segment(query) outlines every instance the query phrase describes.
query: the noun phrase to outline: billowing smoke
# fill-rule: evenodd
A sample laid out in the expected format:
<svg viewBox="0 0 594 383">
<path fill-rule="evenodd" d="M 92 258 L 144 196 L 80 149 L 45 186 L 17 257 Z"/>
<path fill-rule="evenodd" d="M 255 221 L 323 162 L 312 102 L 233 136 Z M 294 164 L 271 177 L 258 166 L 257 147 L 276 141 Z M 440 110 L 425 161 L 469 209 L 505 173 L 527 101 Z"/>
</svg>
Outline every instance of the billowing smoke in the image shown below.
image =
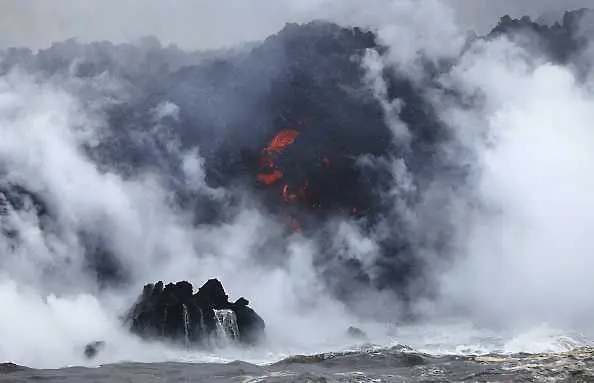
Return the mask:
<svg viewBox="0 0 594 383">
<path fill-rule="evenodd" d="M 577 12 L 560 18 L 557 26 L 546 28 L 524 21 L 505 19 L 496 32 L 507 31 L 504 35 L 494 34 L 488 39 L 471 42 L 458 57 L 420 44 L 420 52 L 432 61 L 455 59 L 449 69 L 438 76 L 439 86 L 425 88 L 441 117 L 457 138 L 456 143 L 445 147 L 459 164 L 468 164 L 468 175 L 444 206 L 457 238 L 449 250 L 455 259 L 453 268 L 436 263 L 441 298 L 436 301 L 449 310 L 512 329 L 546 323 L 591 332 L 592 309 L 585 294 L 591 284 L 589 275 L 591 247 L 586 228 L 590 226 L 591 206 L 590 148 L 593 138 L 589 125 L 592 101 L 589 66 L 583 64 L 590 59 L 590 14 Z M 452 47 L 459 36 L 454 33 L 432 44 Z M 396 55 L 393 68 L 401 72 L 408 56 Z M 437 193 L 448 193 L 449 189 L 440 186 Z"/>
<path fill-rule="evenodd" d="M 476 149 L 476 191 L 481 197 L 481 208 L 472 212 L 470 228 L 461 233 L 463 259 L 446 278 L 446 293 L 456 301 L 486 318 L 505 324 L 548 321 L 567 326 L 587 326 L 593 311 L 585 294 L 591 284 L 589 275 L 591 246 L 587 228 L 590 224 L 592 205 L 589 196 L 592 186 L 590 148 L 593 138 L 590 126 L 592 95 L 588 84 L 581 81 L 572 67 L 532 56 L 504 37 L 487 44 L 480 44 L 464 56 L 449 78 L 468 95 L 481 92 L 480 106 L 465 113 L 450 114 L 451 122 Z M 474 130 L 480 133 L 470 136 L 466 133 Z"/>
<path fill-rule="evenodd" d="M 2 297 L 9 306 L 0 316 L 2 338 L 0 358 L 34 366 L 52 366 L 82 362 L 82 346 L 91 339 L 104 339 L 117 351 L 106 353 L 107 362 L 133 357 L 147 360 L 162 358 L 162 346 L 139 350 L 141 344 L 123 331 L 118 320 L 146 282 L 187 280 L 199 283 L 214 276 L 221 279 L 231 296 L 245 295 L 266 321 L 272 349 L 282 347 L 278 353 L 313 352 L 334 340 L 342 342 L 347 326 L 359 323 L 331 293 L 314 266 L 322 245 L 297 235 L 286 237 L 285 224 L 261 208 L 263 203 L 236 172 L 248 166 L 248 179 L 255 180 L 255 169 L 242 156 L 242 149 L 258 153 L 281 123 L 290 124 L 315 103 L 305 100 L 302 109 L 291 112 L 290 86 L 280 74 L 285 68 L 284 54 L 273 50 L 284 46 L 284 40 L 248 55 L 241 51 L 214 60 L 146 40 L 141 45 L 79 44 L 71 40 L 38 52 L 14 49 L 4 52 L 1 88 L 2 143 L 0 149 L 2 172 Z M 270 91 L 279 93 L 279 116 L 267 111 Z M 23 325 L 30 331 L 15 334 L 14 329 Z"/>
<path fill-rule="evenodd" d="M 157 36 L 164 44 L 174 43 L 187 49 L 217 49 L 248 41 L 258 41 L 277 31 L 287 22 L 303 22 L 318 18 L 333 17 L 348 18 L 358 24 L 375 23 L 379 15 L 388 19 L 387 14 L 406 21 L 406 17 L 388 12 L 378 12 L 379 7 L 396 6 L 403 8 L 419 5 L 414 1 L 396 1 L 368 2 L 364 7 L 356 1 L 314 0 L 280 0 L 273 3 L 263 0 L 253 0 L 247 3 L 230 0 L 222 0 L 214 4 L 202 1 L 180 0 L 173 4 L 166 4 L 157 0 L 104 0 L 101 4 L 81 3 L 75 0 L 57 0 L 50 3 L 40 0 L 25 0 L 0 4 L 0 46 L 27 46 L 33 48 L 47 48 L 54 42 L 76 37 L 84 41 L 104 41 L 121 42 L 134 40 L 149 35 Z M 476 0 L 469 4 L 464 0 L 443 0 L 456 16 L 456 21 L 462 29 L 476 30 L 480 34 L 485 33 L 496 24 L 498 18 L 504 14 L 519 17 L 526 15 L 536 19 L 546 15 L 548 20 L 558 20 L 563 11 L 590 6 L 589 0 L 568 0 L 561 2 L 555 0 L 527 1 L 502 0 L 495 2 L 487 0 Z"/>
<path fill-rule="evenodd" d="M 515 31 L 513 22 L 486 40 L 467 34 L 450 2 L 374 1 L 363 8 L 356 2 L 313 1 L 278 5 L 293 18 L 307 20 L 312 13 L 348 28 L 322 22 L 289 26 L 260 44 L 219 52 L 190 52 L 149 39 L 133 44 L 63 42 L 38 52 L 12 48 L 2 53 L 0 88 L 0 215 L 3 233 L 0 243 L 0 296 L 9 309 L 0 311 L 0 358 L 35 366 L 55 366 L 81 362 L 84 343 L 99 339 L 113 345 L 103 361 L 163 359 L 164 345 L 145 346 L 123 330 L 118 319 L 147 282 L 220 278 L 231 296 L 246 295 L 268 324 L 269 349 L 277 355 L 345 345 L 345 328 L 362 324 L 379 342 L 385 334 L 376 322 L 401 320 L 403 314 L 462 315 L 510 328 L 548 321 L 567 327 L 587 325 L 593 310 L 587 302 L 589 258 L 590 188 L 591 94 L 587 27 L 582 20 L 548 34 L 531 24 Z M 277 163 L 286 172 L 286 188 L 306 185 L 311 197 L 295 208 L 255 181 L 262 150 L 277 132 L 298 126 L 300 136 Z M 576 45 L 559 54 L 557 42 L 540 38 L 560 34 Z M 299 219 L 304 231 L 289 231 L 287 216 Z M 166 359 L 180 359 L 180 353 L 168 348 Z M 264 358 L 238 352 L 233 357 Z M 204 360 L 211 355 L 183 355 Z"/>
<path fill-rule="evenodd" d="M 227 220 L 218 224 L 193 226 L 192 215 L 181 210 L 156 165 L 137 169 L 132 176 L 109 166 L 111 158 L 96 164 L 89 155 L 110 133 L 105 122 L 95 111 L 102 109 L 92 102 L 90 107 L 72 93 L 81 90 L 73 79 L 60 77 L 60 86 L 52 80 L 36 81 L 32 75 L 14 73 L 4 76 L 2 82 L 2 142 L 3 186 L 7 192 L 16 184 L 33 193 L 33 197 L 19 195 L 5 202 L 4 229 L 14 231 L 2 237 L 2 295 L 10 310 L 3 310 L 1 317 L 3 342 L 1 357 L 38 366 L 50 366 L 81 358 L 80 348 L 90 337 L 105 338 L 133 354 L 134 342 L 128 342 L 113 315 L 126 306 L 144 283 L 160 279 L 168 281 L 187 279 L 200 282 L 212 277 L 221 278 L 231 294 L 251 296 L 255 306 L 269 322 L 269 336 L 289 346 L 294 339 L 286 339 L 286 327 L 307 331 L 307 342 L 330 336 L 342 336 L 342 331 L 351 324 L 342 306 L 330 298 L 312 268 L 313 245 L 297 239 L 280 246 L 265 243 L 280 237 L 278 226 L 246 201 Z M 155 118 L 146 128 L 147 138 L 166 145 L 164 150 L 180 162 L 187 191 L 212 204 L 227 203 L 225 192 L 206 185 L 202 158 L 198 155 L 200 148 L 184 151 L 173 137 L 160 137 L 167 117 L 175 120 L 177 108 L 171 104 L 159 104 L 158 108 L 146 111 Z M 125 282 L 129 288 L 115 292 L 100 291 L 98 282 L 108 282 L 109 288 Z M 14 334 L 14 328 L 24 325 L 29 329 L 24 336 Z M 109 357 L 115 359 L 129 357 L 121 350 Z M 142 144 L 158 156 L 158 150 L 143 140 Z M 16 198 L 24 199 L 22 208 L 14 209 Z M 331 319 L 326 326 L 318 324 L 320 316 Z M 37 214 L 35 202 L 43 207 L 43 214 Z M 55 334 L 55 339 L 47 338 L 48 333 Z M 102 156 L 110 153 L 99 149 Z M 94 88 L 100 94 L 106 90 Z"/>
<path fill-rule="evenodd" d="M 367 58 L 368 73 L 375 76 L 376 96 L 380 97 L 388 123 L 399 138 L 419 128 L 408 126 L 399 117 L 399 104 L 387 98 L 381 75 L 383 66 L 414 80 L 419 90 L 434 107 L 454 138 L 439 146 L 433 154 L 453 163 L 456 170 L 465 169 L 463 177 L 433 177 L 421 192 L 421 200 L 413 205 L 402 206 L 401 193 L 395 193 L 398 216 L 412 216 L 405 226 L 416 243 L 415 255 L 428 260 L 436 275 L 423 281 L 429 286 L 437 282 L 438 297 L 428 312 L 444 314 L 442 309 L 514 330 L 543 323 L 589 332 L 592 309 L 585 294 L 590 285 L 589 239 L 586 228 L 590 226 L 590 157 L 591 135 L 589 127 L 591 102 L 590 67 L 591 15 L 580 12 L 556 16 L 556 24 L 534 24 L 529 20 L 504 20 L 487 40 L 475 40 L 456 24 L 454 15 L 443 2 L 425 2 L 405 14 L 433 15 L 434 24 L 428 28 L 412 16 L 394 26 L 381 24 L 391 13 L 375 14 L 377 36 L 389 49 L 381 55 L 372 52 Z M 409 177 L 394 177 L 398 189 L 410 184 L 409 161 L 396 160 L 398 172 Z M 435 243 L 423 250 L 433 231 L 451 236 L 443 248 Z M 413 3 L 393 2 L 395 8 L 406 9 Z M 414 183 L 419 183 L 418 173 L 412 172 Z M 431 78 L 433 67 L 442 72 Z"/>
</svg>

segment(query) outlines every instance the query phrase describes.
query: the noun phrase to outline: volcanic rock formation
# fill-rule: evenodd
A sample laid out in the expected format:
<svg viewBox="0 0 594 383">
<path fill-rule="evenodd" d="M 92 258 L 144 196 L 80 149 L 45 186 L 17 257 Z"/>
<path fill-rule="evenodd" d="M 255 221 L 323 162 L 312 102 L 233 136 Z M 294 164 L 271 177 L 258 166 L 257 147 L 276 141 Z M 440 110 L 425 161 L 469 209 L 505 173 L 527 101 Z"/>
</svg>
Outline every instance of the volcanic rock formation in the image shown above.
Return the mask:
<svg viewBox="0 0 594 383">
<path fill-rule="evenodd" d="M 185 344 L 189 346 L 208 347 L 214 345 L 224 345 L 228 342 L 247 345 L 254 345 L 263 339 L 265 326 L 263 319 L 252 309 L 248 307 L 249 301 L 242 297 L 233 303 L 229 302 L 228 297 L 220 281 L 216 279 L 209 279 L 195 294 L 191 283 L 184 281 L 165 285 L 160 281 L 154 284 L 145 285 L 142 294 L 130 311 L 126 320 L 129 324 L 131 331 L 145 338 L 168 340 Z"/>
<path fill-rule="evenodd" d="M 99 353 L 100 351 L 104 349 L 105 345 L 105 341 L 95 341 L 87 344 L 84 349 L 84 354 L 87 359 L 92 359 L 96 357 Z"/>
</svg>

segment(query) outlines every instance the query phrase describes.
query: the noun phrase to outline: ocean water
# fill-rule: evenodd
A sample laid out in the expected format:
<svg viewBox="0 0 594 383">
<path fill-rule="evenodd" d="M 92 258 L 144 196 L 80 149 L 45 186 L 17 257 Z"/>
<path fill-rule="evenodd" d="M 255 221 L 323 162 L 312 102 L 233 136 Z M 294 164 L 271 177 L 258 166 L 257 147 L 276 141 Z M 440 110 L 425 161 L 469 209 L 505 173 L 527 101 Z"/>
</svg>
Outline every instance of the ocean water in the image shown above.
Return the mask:
<svg viewBox="0 0 594 383">
<path fill-rule="evenodd" d="M 463 325 L 402 327 L 394 336 L 392 344 L 355 343 L 344 347 L 327 344 L 327 351 L 309 354 L 291 354 L 296 350 L 268 348 L 245 350 L 231 348 L 219 349 L 208 353 L 184 350 L 153 345 L 161 360 L 151 362 L 151 358 L 139 358 L 131 355 L 119 361 L 109 356 L 120 344 L 108 344 L 95 360 L 48 369 L 33 369 L 11 364 L 3 364 L 0 369 L 0 380 L 4 382 L 31 381 L 107 381 L 155 382 L 160 381 L 183 382 L 193 381 L 208 382 L 376 382 L 441 381 L 566 381 L 570 382 L 591 381 L 594 377 L 594 350 L 588 346 L 590 342 L 578 334 L 571 335 L 543 326 L 515 337 L 505 338 L 483 330 L 473 330 Z M 400 344 L 395 339 L 408 340 L 412 346 Z"/>
</svg>

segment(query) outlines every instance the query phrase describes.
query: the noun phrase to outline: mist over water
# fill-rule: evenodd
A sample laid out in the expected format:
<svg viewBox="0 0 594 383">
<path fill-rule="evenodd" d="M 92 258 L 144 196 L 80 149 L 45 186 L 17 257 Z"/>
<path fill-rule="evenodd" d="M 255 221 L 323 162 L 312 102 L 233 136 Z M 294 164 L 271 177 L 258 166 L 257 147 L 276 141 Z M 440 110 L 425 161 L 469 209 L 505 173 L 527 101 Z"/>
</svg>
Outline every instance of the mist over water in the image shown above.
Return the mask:
<svg viewBox="0 0 594 383">
<path fill-rule="evenodd" d="M 174 133 L 185 107 L 158 95 L 148 109 L 138 110 L 139 123 L 126 139 L 146 149 L 151 164 L 136 167 L 118 162 L 116 146 L 109 146 L 123 134 L 111 125 L 107 112 L 113 107 L 139 105 L 142 91 L 125 74 L 105 72 L 80 77 L 81 63 L 96 60 L 88 51 L 73 61 L 66 72 L 50 73 L 30 64 L 44 61 L 40 55 L 0 76 L 0 171 L 2 182 L 19 184 L 42 197 L 50 210 L 39 218 L 32 200 L 26 208 L 2 216 L 2 227 L 18 229 L 19 236 L 0 236 L 0 300 L 6 309 L 0 310 L 0 359 L 35 367 L 54 367 L 84 363 L 82 349 L 88 341 L 106 340 L 108 347 L 94 363 L 173 360 L 212 361 L 239 359 L 263 362 L 298 353 L 310 353 L 354 347 L 344 331 L 351 325 L 360 326 L 375 344 L 405 343 L 429 352 L 546 351 L 580 345 L 583 340 L 573 333 L 594 331 L 590 324 L 594 309 L 589 300 L 592 244 L 589 231 L 594 219 L 594 164 L 593 97 L 589 74 L 574 65 L 553 64 L 505 37 L 476 42 L 464 51 L 467 35 L 448 2 L 377 1 L 353 14 L 353 2 L 310 1 L 295 11 L 353 26 L 373 27 L 387 52 L 368 52 L 363 63 L 372 93 L 379 100 L 395 143 L 406 150 L 413 128 L 400 120 L 400 103 L 387 99 L 387 86 L 381 76 L 383 69 L 406 76 L 424 89 L 423 94 L 454 138 L 438 149 L 441 155 L 471 172 L 463 185 L 435 176 L 415 204 L 409 201 L 415 190 L 415 174 L 401 157 L 383 159 L 394 181 L 384 196 L 389 210 L 375 232 L 363 232 L 350 220 L 338 219 L 328 224 L 333 252 L 359 261 L 372 277 L 381 241 L 403 230 L 415 246 L 414 254 L 427 265 L 427 273 L 409 289 L 420 322 L 401 326 L 401 298 L 390 292 L 363 288 L 348 305 L 335 297 L 314 265 L 322 251 L 320 241 L 296 234 L 283 238 L 282 224 L 264 211 L 250 192 L 208 183 L 204 167 L 207 155 L 219 142 L 190 147 Z M 220 278 L 232 300 L 244 295 L 267 323 L 267 343 L 254 350 L 221 350 L 213 353 L 184 351 L 162 344 L 145 344 L 126 332 L 118 320 L 147 282 L 189 280 L 196 286 L 213 277 Z M 222 224 L 196 224 L 190 212 L 175 202 L 172 182 L 197 201 L 227 208 Z M 90 243 L 114 256 L 118 274 L 132 283 L 101 286 L 89 261 Z M 428 86 L 424 70 L 427 63 L 456 62 Z M 138 63 L 133 74 L 155 76 L 153 69 Z M 181 64 L 178 53 L 162 53 L 172 66 Z M 342 281 L 349 277 L 338 266 L 329 272 Z M 445 232 L 452 240 L 449 246 L 438 246 Z M 414 294 L 430 287 L 436 292 L 429 297 Z M 464 102 L 454 101 L 444 89 L 457 93 Z M 493 346 L 484 340 L 498 338 Z M 579 59 L 588 61 L 588 50 Z"/>
<path fill-rule="evenodd" d="M 273 347 L 286 346 L 288 350 L 316 351 L 316 344 L 325 343 L 327 339 L 343 339 L 345 328 L 357 322 L 325 289 L 312 267 L 312 256 L 316 245 L 297 236 L 268 257 L 277 257 L 277 265 L 258 262 L 258 252 L 265 241 L 280 237 L 279 224 L 247 204 L 239 210 L 228 224 L 194 227 L 189 216 L 172 204 L 158 173 L 143 170 L 128 178 L 111 169 L 102 169 L 86 155 L 85 147 L 94 146 L 104 132 L 105 121 L 88 109 L 68 89 L 69 83 L 59 87 L 51 79 L 39 82 L 27 74 L 6 75 L 2 81 L 2 131 L 1 158 L 5 168 L 6 180 L 20 183 L 50 201 L 52 221 L 40 222 L 32 207 L 11 213 L 5 217 L 7 226 L 18 228 L 21 235 L 18 240 L 3 236 L 1 295 L 10 309 L 1 313 L 2 358 L 31 366 L 50 367 L 82 362 L 82 347 L 91 340 L 100 339 L 110 343 L 108 360 L 115 361 L 129 359 L 147 361 L 179 358 L 180 350 L 164 357 L 163 345 L 146 348 L 124 331 L 118 318 L 142 289 L 142 284 L 158 280 L 171 281 L 186 279 L 198 284 L 214 276 L 222 281 L 232 299 L 245 295 L 268 323 L 267 332 Z M 86 248 L 78 234 L 82 231 L 100 234 L 99 240 L 113 252 L 123 270 L 130 274 L 134 283 L 124 290 L 99 290 L 85 257 Z M 190 189 L 217 199 L 225 199 L 224 191 L 212 189 L 205 184 L 197 147 L 189 152 L 179 152 Z M 199 360 L 212 360 L 203 354 Z"/>
<path fill-rule="evenodd" d="M 590 288 L 591 246 L 588 229 L 592 215 L 592 203 L 589 196 L 593 184 L 591 174 L 592 154 L 590 149 L 594 136 L 590 127 L 592 94 L 587 84 L 580 83 L 571 69 L 540 61 L 528 62 L 509 41 L 500 41 L 484 48 L 483 57 L 474 57 L 464 63 L 454 77 L 470 89 L 481 89 L 486 96 L 481 111 L 474 116 L 463 116 L 458 124 L 459 129 L 469 130 L 468 120 L 472 123 L 482 120 L 489 141 L 476 145 L 479 174 L 476 187 L 484 206 L 483 211 L 472 213 L 472 227 L 464 233 L 464 256 L 446 282 L 447 290 L 457 301 L 469 306 L 479 314 L 503 323 L 532 322 L 540 320 L 587 327 L 593 313 L 586 291 Z"/>
</svg>

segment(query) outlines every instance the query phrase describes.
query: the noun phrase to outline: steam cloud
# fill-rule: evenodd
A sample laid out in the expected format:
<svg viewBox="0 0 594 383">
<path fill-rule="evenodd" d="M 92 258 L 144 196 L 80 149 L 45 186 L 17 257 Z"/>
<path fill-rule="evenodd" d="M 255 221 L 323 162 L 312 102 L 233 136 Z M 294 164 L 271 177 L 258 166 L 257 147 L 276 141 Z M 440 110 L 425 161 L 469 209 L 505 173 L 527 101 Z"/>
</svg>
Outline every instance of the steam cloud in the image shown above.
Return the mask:
<svg viewBox="0 0 594 383">
<path fill-rule="evenodd" d="M 587 196 L 591 192 L 592 180 L 590 173 L 592 134 L 590 127 L 592 95 L 588 85 L 580 82 L 571 69 L 539 60 L 531 61 L 513 44 L 504 39 L 482 47 L 478 52 L 468 53 L 451 77 L 469 92 L 481 89 L 486 96 L 481 109 L 453 117 L 453 123 L 464 134 L 479 125 L 489 142 L 476 142 L 479 178 L 476 186 L 484 204 L 484 209 L 473 213 L 471 229 L 462 233 L 465 257 L 447 278 L 446 289 L 456 300 L 491 319 L 506 323 L 523 323 L 541 320 L 572 326 L 586 326 L 593 310 L 584 292 L 591 284 L 589 275 L 591 246 L 586 229 L 590 225 L 592 204 Z"/>
<path fill-rule="evenodd" d="M 84 65 L 99 60 L 92 48 L 71 52 L 67 43 L 59 54 L 76 57 L 65 72 L 55 73 L 45 70 L 61 58 L 24 54 L 28 58 L 0 78 L 0 159 L 3 181 L 21 184 L 47 201 L 52 219 L 39 218 L 31 201 L 27 209 L 9 212 L 2 225 L 18 229 L 19 237 L 3 236 L 0 245 L 0 301 L 10 309 L 0 311 L 0 358 L 32 366 L 49 367 L 81 362 L 80 347 L 90 340 L 103 339 L 114 346 L 101 362 L 137 357 L 149 361 L 162 359 L 162 346 L 144 346 L 121 330 L 117 318 L 146 281 L 220 278 L 231 295 L 252 296 L 255 309 L 267 320 L 272 351 L 281 353 L 315 351 L 344 343 L 343 330 L 352 324 L 363 324 L 379 342 L 385 334 L 377 323 L 367 323 L 331 294 L 314 266 L 320 252 L 319 243 L 296 235 L 282 242 L 278 222 L 263 212 L 249 194 L 234 195 L 234 189 L 208 183 L 204 165 L 212 148 L 189 146 L 173 133 L 186 106 L 161 98 L 140 112 L 139 122 L 123 132 L 116 130 L 105 111 L 141 105 L 131 76 L 153 76 L 160 70 L 145 64 L 155 58 L 140 59 L 126 75 L 98 72 Z M 589 125 L 593 100 L 588 72 L 585 83 L 571 65 L 553 64 L 523 49 L 506 37 L 476 42 L 466 51 L 466 27 L 449 2 L 377 1 L 353 14 L 354 2 L 312 1 L 275 5 L 296 19 L 306 19 L 313 13 L 342 24 L 373 27 L 387 52 L 368 52 L 363 63 L 369 84 L 383 108 L 385 120 L 397 145 L 407 151 L 412 128 L 400 120 L 401 102 L 388 99 L 384 70 L 408 77 L 420 88 L 454 138 L 439 148 L 439 159 L 467 166 L 471 174 L 461 186 L 448 177 L 433 177 L 425 183 L 420 200 L 410 201 L 417 192 L 416 174 L 402 158 L 385 158 L 370 165 L 387 167 L 395 182 L 384 195 L 388 208 L 384 221 L 371 233 L 364 232 L 350 220 L 330 222 L 331 249 L 344 258 L 356 259 L 373 276 L 380 244 L 394 235 L 406 235 L 414 247 L 413 255 L 429 267 L 430 273 L 411 287 L 410 296 L 433 287 L 436 296 L 417 305 L 420 315 L 464 314 L 511 329 L 550 321 L 560 326 L 586 330 L 594 309 L 588 300 L 591 249 L 588 230 L 594 213 L 591 142 L 594 138 Z M 129 287 L 101 289 L 93 277 L 88 255 L 89 241 L 113 256 L 118 271 L 134 282 Z M 196 224 L 171 191 L 171 183 L 181 182 L 189 198 L 216 206 L 230 206 L 227 220 L 217 225 Z M 361 290 L 352 305 L 376 318 L 394 317 L 402 303 L 390 293 Z M 203 56 L 162 48 L 164 61 L 173 68 L 201 62 Z M 146 147 L 150 158 L 139 167 L 127 166 L 116 160 L 136 146 Z M 445 62 L 456 63 L 428 86 L 426 65 L 440 66 Z M 131 145 L 119 152 L 108 145 L 121 139 Z M 469 104 L 453 101 L 442 90 L 452 90 Z M 121 51 L 114 52 L 120 63 L 131 63 Z M 440 247 L 444 234 L 456 241 Z M 27 43 L 45 44 L 34 36 L 28 36 Z M 262 12 L 273 14 L 272 9 L 262 5 Z M 175 350 L 167 358 L 181 358 Z M 191 358 L 212 358 L 204 353 Z M 579 59 L 589 59 L 587 50 Z M 76 14 L 81 7 L 67 10 Z"/>
<path fill-rule="evenodd" d="M 301 22 L 316 18 L 331 16 L 350 17 L 360 23 L 370 20 L 361 20 L 361 14 L 365 13 L 377 21 L 378 15 L 386 14 L 378 11 L 377 2 L 362 9 L 359 3 L 348 1 L 344 3 L 331 0 L 310 0 L 297 2 L 290 0 L 275 1 L 273 5 L 263 0 L 255 0 L 245 3 L 229 0 L 219 1 L 215 6 L 206 1 L 179 0 L 174 4 L 165 4 L 157 0 L 140 1 L 136 0 L 115 1 L 107 0 L 100 4 L 84 3 L 73 0 L 57 0 L 50 3 L 40 0 L 26 0 L 15 3 L 10 2 L 0 5 L 0 46 L 27 46 L 35 48 L 45 48 L 53 42 L 77 37 L 84 41 L 108 40 L 115 42 L 129 41 L 153 34 L 166 44 L 171 42 L 190 49 L 216 49 L 222 46 L 231 46 L 241 42 L 259 40 L 277 31 L 286 22 Z M 516 2 L 512 0 L 491 1 L 485 0 L 474 1 L 470 4 L 463 0 L 447 0 L 443 2 L 456 14 L 456 19 L 463 28 L 474 29 L 483 34 L 496 23 L 498 17 L 504 14 L 520 17 L 526 15 L 536 18 L 570 9 L 590 6 L 589 0 L 569 0 L 562 2 L 551 0 Z M 416 2 L 401 1 L 402 6 L 407 7 Z"/>
</svg>

